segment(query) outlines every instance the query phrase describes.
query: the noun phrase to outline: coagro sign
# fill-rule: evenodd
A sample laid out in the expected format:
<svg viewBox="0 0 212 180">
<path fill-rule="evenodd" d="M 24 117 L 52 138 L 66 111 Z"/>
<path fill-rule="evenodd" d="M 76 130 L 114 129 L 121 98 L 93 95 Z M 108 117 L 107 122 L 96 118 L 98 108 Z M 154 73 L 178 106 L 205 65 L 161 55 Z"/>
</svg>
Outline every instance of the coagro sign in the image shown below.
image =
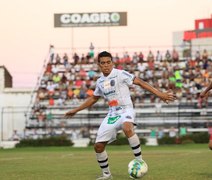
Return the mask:
<svg viewBox="0 0 212 180">
<path fill-rule="evenodd" d="M 94 13 L 70 13 L 58 14 L 54 14 L 54 27 L 87 27 L 106 26 L 127 26 L 127 13 L 125 12 L 98 12 Z"/>
</svg>

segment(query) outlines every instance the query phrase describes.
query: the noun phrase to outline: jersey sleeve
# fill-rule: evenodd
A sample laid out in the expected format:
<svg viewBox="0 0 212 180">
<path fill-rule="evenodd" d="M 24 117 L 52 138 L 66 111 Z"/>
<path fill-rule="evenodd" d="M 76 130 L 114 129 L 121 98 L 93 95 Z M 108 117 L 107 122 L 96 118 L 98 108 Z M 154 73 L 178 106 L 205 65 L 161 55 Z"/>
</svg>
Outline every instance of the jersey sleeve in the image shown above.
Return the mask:
<svg viewBox="0 0 212 180">
<path fill-rule="evenodd" d="M 135 77 L 133 74 L 131 74 L 128 72 L 124 70 L 121 72 L 121 78 L 122 82 L 127 84 L 128 85 L 132 85 L 133 83 L 133 81 Z"/>
<path fill-rule="evenodd" d="M 103 93 L 99 87 L 97 82 L 96 87 L 93 94 L 95 96 L 103 96 Z"/>
</svg>

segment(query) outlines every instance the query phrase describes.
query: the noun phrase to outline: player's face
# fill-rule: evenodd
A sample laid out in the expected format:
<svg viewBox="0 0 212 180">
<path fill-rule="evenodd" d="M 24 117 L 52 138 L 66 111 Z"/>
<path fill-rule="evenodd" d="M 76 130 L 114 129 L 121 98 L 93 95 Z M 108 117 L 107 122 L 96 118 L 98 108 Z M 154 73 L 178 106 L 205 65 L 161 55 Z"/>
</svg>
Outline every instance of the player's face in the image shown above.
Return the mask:
<svg viewBox="0 0 212 180">
<path fill-rule="evenodd" d="M 113 63 L 110 57 L 101 57 L 99 60 L 99 64 L 98 64 L 100 68 L 100 69 L 105 76 L 109 75 L 113 68 Z"/>
</svg>

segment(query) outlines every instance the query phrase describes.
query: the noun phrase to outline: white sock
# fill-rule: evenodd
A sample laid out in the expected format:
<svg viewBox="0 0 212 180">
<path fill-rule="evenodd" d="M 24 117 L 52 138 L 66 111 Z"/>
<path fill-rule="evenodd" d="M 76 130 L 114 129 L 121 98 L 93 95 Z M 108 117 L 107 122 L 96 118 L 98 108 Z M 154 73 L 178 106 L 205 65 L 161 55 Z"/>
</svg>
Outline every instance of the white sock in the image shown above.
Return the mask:
<svg viewBox="0 0 212 180">
<path fill-rule="evenodd" d="M 142 160 L 142 156 L 141 152 L 140 141 L 137 135 L 138 134 L 134 134 L 132 137 L 128 138 L 129 143 L 133 151 L 135 158 L 139 160 Z"/>
<path fill-rule="evenodd" d="M 108 175 L 110 175 L 111 174 L 109 168 L 108 160 L 108 156 L 106 151 L 101 152 L 103 153 L 96 153 L 97 160 L 101 169 L 102 169 L 103 174 Z"/>
</svg>

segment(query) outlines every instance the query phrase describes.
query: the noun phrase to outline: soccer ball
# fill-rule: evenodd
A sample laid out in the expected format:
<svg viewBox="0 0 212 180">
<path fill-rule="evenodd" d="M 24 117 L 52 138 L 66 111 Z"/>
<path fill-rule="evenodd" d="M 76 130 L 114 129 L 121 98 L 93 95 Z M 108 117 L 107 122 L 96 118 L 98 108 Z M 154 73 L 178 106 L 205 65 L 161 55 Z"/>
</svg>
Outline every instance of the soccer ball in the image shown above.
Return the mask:
<svg viewBox="0 0 212 180">
<path fill-rule="evenodd" d="M 129 162 L 128 167 L 128 172 L 130 176 L 131 177 L 136 179 L 139 178 L 143 177 L 147 172 L 148 170 L 148 166 L 145 161 L 142 160 L 140 161 L 136 159 L 133 159 L 133 160 Z"/>
</svg>

